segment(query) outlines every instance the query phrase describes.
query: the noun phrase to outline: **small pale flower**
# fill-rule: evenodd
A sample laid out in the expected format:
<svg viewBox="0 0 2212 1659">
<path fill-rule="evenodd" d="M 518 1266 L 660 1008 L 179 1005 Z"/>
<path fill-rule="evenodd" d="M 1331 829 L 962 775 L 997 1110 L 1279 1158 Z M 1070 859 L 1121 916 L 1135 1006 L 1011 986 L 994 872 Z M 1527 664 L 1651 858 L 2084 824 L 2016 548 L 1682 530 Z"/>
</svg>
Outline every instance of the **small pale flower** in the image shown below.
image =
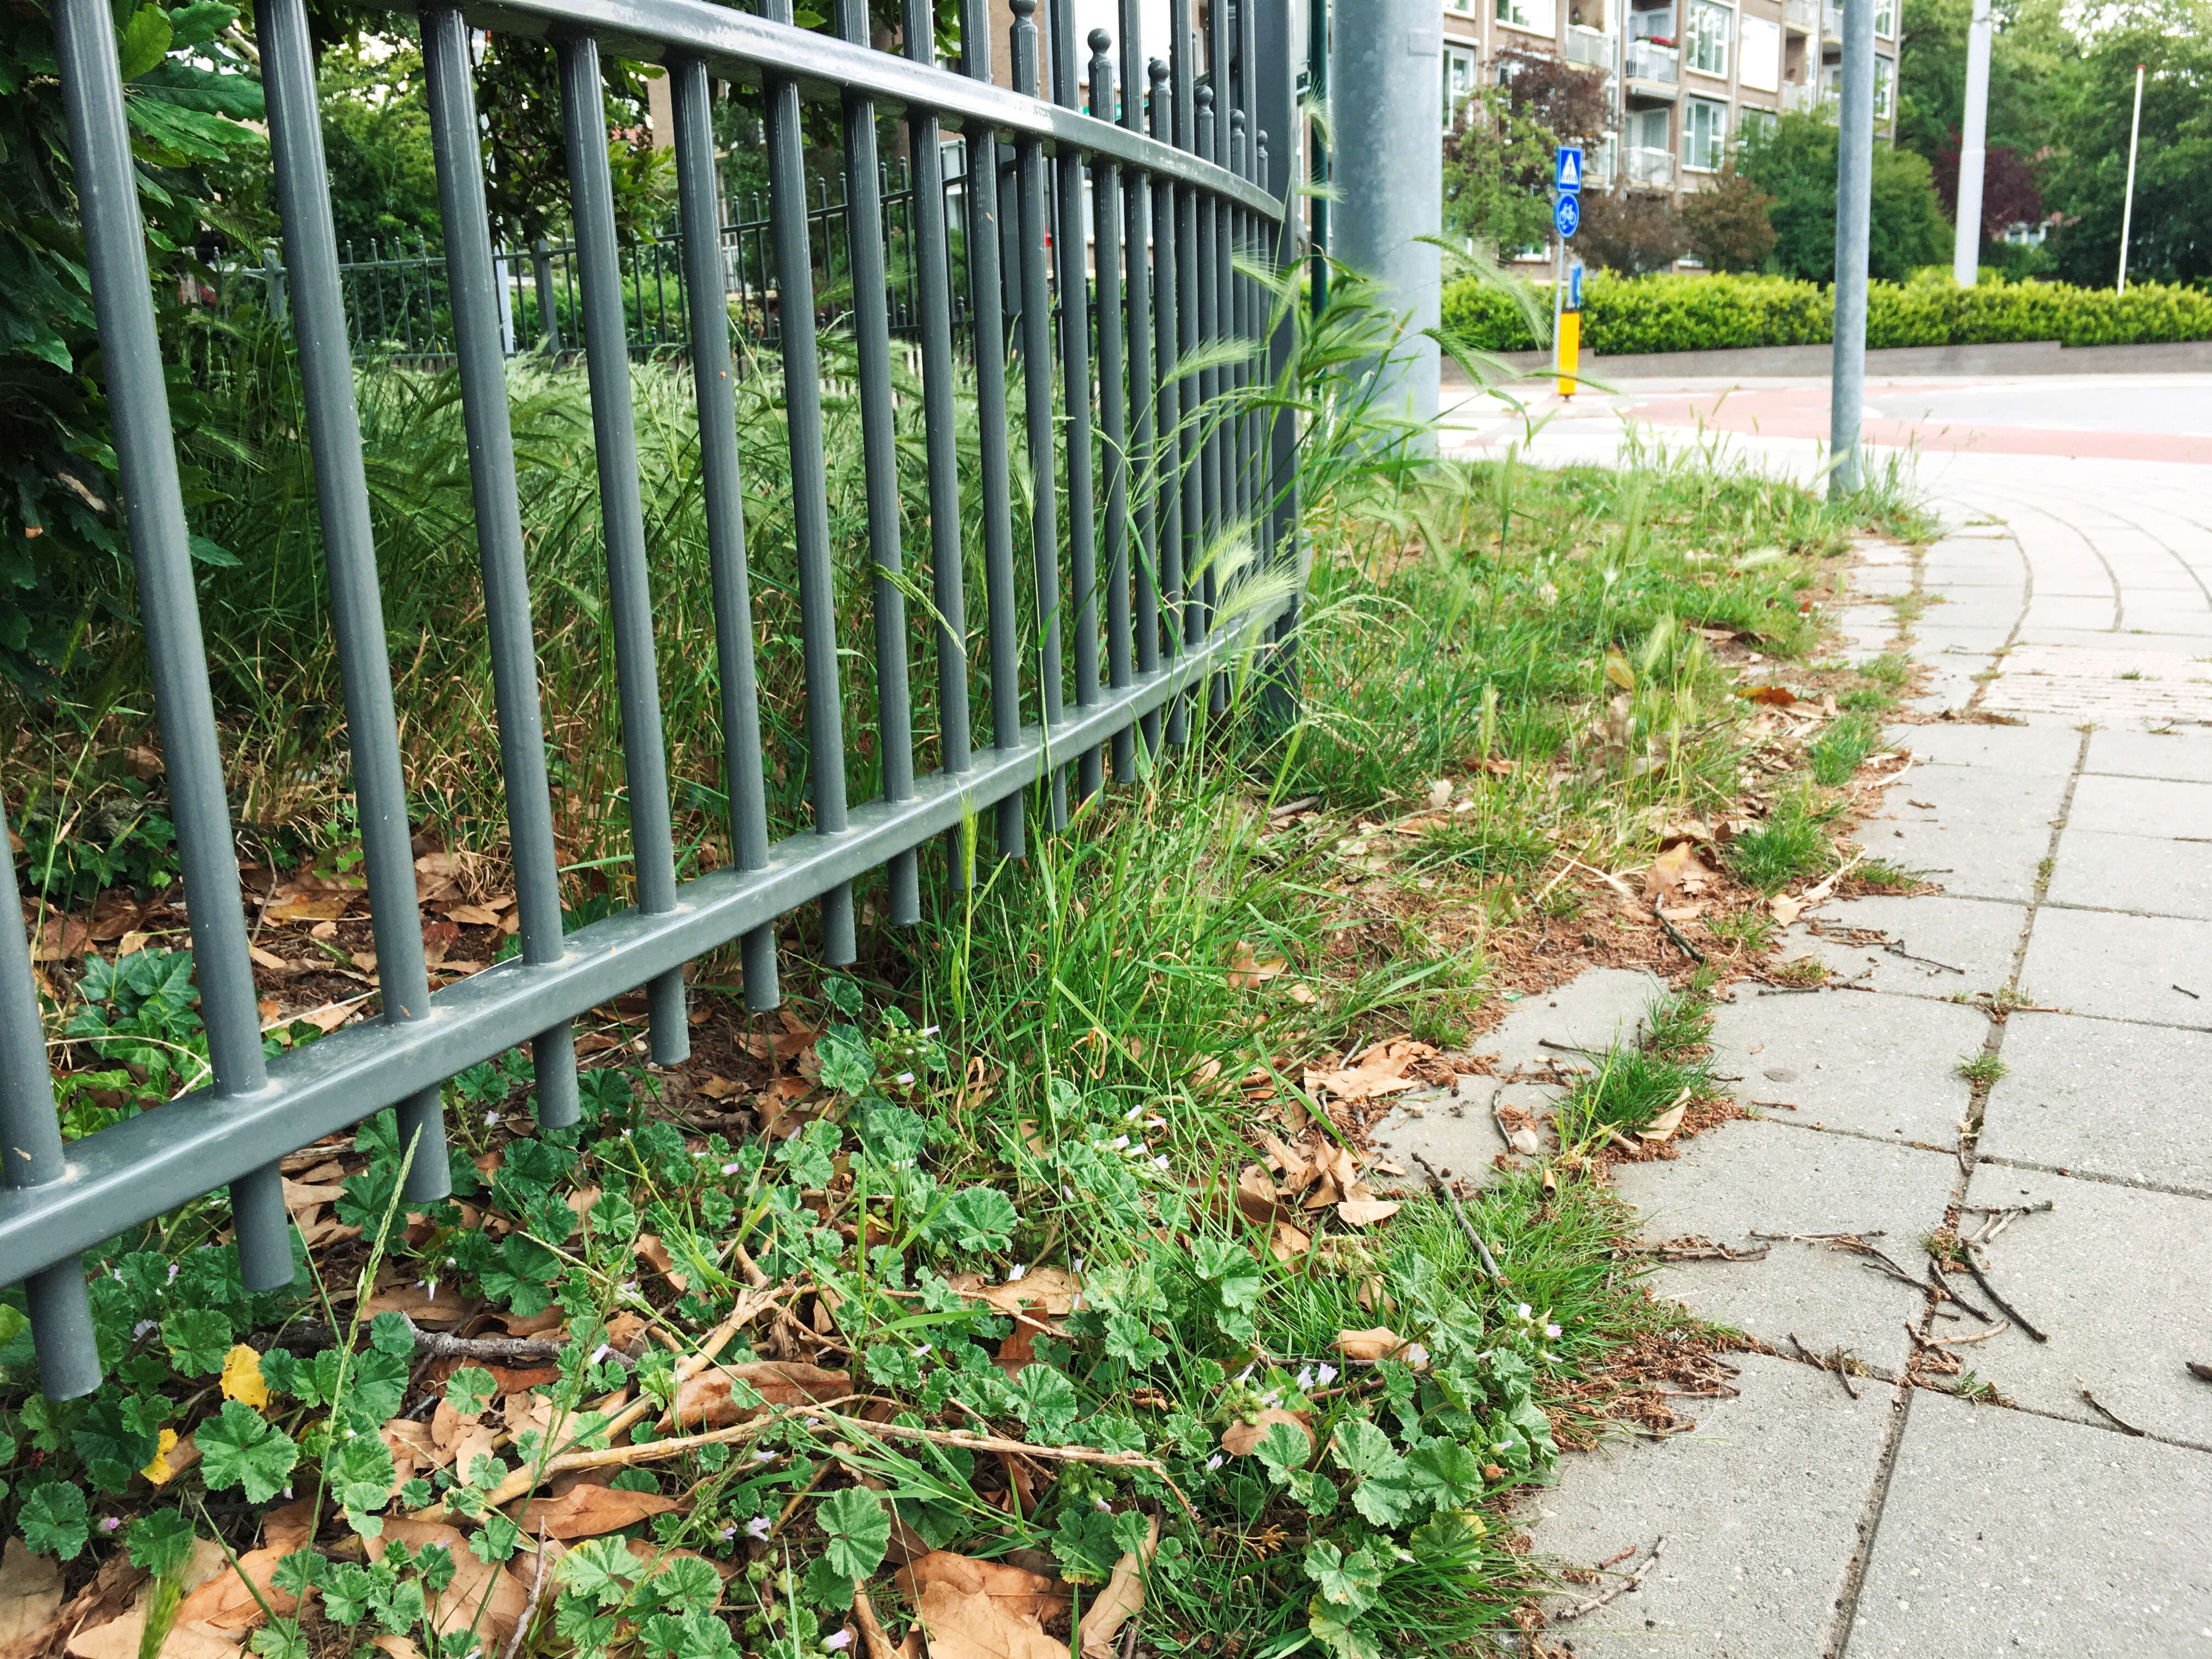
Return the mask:
<svg viewBox="0 0 2212 1659">
<path fill-rule="evenodd" d="M 495 1126 L 501 1120 L 501 1114 L 495 1111 L 487 1111 L 484 1116 L 484 1121 L 487 1127 Z"/>
<path fill-rule="evenodd" d="M 1317 1380 L 1322 1385 L 1325 1386 L 1333 1382 L 1339 1374 L 1337 1369 L 1326 1362 L 1319 1365 L 1316 1374 Z"/>
<path fill-rule="evenodd" d="M 721 1165 L 721 1172 L 726 1176 L 737 1173 L 741 1166 L 737 1161 L 726 1162 Z"/>
<path fill-rule="evenodd" d="M 726 1540 L 733 1539 L 738 1531 L 738 1526 L 733 1522 L 720 1529 L 716 1536 L 720 1540 Z"/>
<path fill-rule="evenodd" d="M 766 1540 L 773 1524 L 769 1517 L 764 1515 L 758 1515 L 745 1522 L 745 1529 L 749 1536 L 757 1540 Z"/>
<path fill-rule="evenodd" d="M 926 1038 L 935 1036 L 939 1032 L 940 1028 L 936 1024 L 923 1029 L 918 1035 Z"/>
<path fill-rule="evenodd" d="M 1131 1137 L 1125 1133 L 1115 1138 L 1111 1144 L 1115 1150 L 1127 1150 L 1131 1145 Z"/>
<path fill-rule="evenodd" d="M 1530 1304 L 1523 1303 L 1519 1304 L 1516 1309 L 1516 1316 L 1525 1322 L 1533 1319 L 1533 1309 Z"/>
<path fill-rule="evenodd" d="M 99 1529 L 104 1533 L 111 1533 L 119 1528 L 123 1523 L 122 1519 L 119 1516 L 110 1515 L 103 1517 L 99 1523 Z"/>
<path fill-rule="evenodd" d="M 424 1281 L 426 1294 L 426 1301 L 434 1302 L 437 1288 L 437 1282 L 434 1279 Z"/>
<path fill-rule="evenodd" d="M 853 1636 L 848 1630 L 840 1629 L 823 1639 L 821 1644 L 824 1650 L 834 1652 L 841 1651 L 850 1645 Z"/>
<path fill-rule="evenodd" d="M 149 1333 L 158 1328 L 157 1322 L 150 1320 L 141 1320 L 133 1328 L 132 1334 L 134 1340 L 142 1339 Z"/>
<path fill-rule="evenodd" d="M 1417 1370 L 1426 1368 L 1430 1362 L 1430 1353 L 1422 1344 L 1409 1344 L 1405 1352 L 1405 1359 L 1409 1365 Z"/>
<path fill-rule="evenodd" d="M 589 1362 L 592 1365 L 596 1366 L 606 1358 L 612 1350 L 610 1344 L 602 1342 L 593 1352 Z"/>
<path fill-rule="evenodd" d="M 1018 1280 L 1026 1273 L 1026 1264 L 1017 1263 L 1011 1267 L 1007 1275 L 1009 1283 Z"/>
<path fill-rule="evenodd" d="M 915 1081 L 915 1074 L 909 1071 L 899 1073 L 895 1080 L 902 1086 L 911 1085 Z"/>
<path fill-rule="evenodd" d="M 1062 1188 L 1064 1199 L 1067 1201 L 1072 1202 L 1075 1201 L 1075 1196 L 1071 1187 L 1065 1184 Z"/>
<path fill-rule="evenodd" d="M 1310 1389 L 1314 1385 L 1314 1373 L 1311 1366 L 1302 1366 L 1296 1377 L 1296 1386 L 1299 1391 L 1304 1392 Z"/>
<path fill-rule="evenodd" d="M 778 1454 L 772 1450 L 763 1449 L 755 1450 L 753 1455 L 756 1463 L 768 1463 L 776 1460 Z"/>
<path fill-rule="evenodd" d="M 927 1342 L 916 1346 L 913 1351 L 913 1356 L 918 1358 L 925 1356 L 931 1352 L 933 1345 Z"/>
<path fill-rule="evenodd" d="M 167 1278 L 167 1282 L 173 1284 L 177 1278 L 179 1271 L 179 1264 L 173 1262 L 168 1265 Z"/>
<path fill-rule="evenodd" d="M 1162 1154 L 1154 1156 L 1153 1161 L 1157 1167 L 1164 1170 L 1170 1167 L 1170 1160 L 1167 1155 Z"/>
<path fill-rule="evenodd" d="M 1551 1323 L 1545 1326 L 1547 1338 L 1553 1340 L 1559 1339 L 1562 1334 L 1563 1328 L 1559 1323 Z"/>
<path fill-rule="evenodd" d="M 1217 1470 L 1222 1467 L 1224 1458 L 1219 1454 L 1214 1454 L 1208 1458 L 1206 1467 L 1210 1470 Z"/>
</svg>

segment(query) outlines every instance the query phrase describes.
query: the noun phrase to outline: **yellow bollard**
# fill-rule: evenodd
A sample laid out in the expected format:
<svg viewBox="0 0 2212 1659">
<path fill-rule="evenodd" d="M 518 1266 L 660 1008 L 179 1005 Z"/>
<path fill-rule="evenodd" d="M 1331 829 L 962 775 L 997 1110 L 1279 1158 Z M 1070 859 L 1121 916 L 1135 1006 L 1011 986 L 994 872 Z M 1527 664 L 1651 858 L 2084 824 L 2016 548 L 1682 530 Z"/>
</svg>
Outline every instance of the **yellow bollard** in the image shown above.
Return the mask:
<svg viewBox="0 0 2212 1659">
<path fill-rule="evenodd" d="M 1558 325 L 1557 356 L 1559 375 L 1557 383 L 1559 395 L 1564 398 L 1571 398 L 1578 384 L 1574 378 L 1578 364 L 1580 315 L 1578 311 L 1568 311 L 1560 315 Z"/>
</svg>

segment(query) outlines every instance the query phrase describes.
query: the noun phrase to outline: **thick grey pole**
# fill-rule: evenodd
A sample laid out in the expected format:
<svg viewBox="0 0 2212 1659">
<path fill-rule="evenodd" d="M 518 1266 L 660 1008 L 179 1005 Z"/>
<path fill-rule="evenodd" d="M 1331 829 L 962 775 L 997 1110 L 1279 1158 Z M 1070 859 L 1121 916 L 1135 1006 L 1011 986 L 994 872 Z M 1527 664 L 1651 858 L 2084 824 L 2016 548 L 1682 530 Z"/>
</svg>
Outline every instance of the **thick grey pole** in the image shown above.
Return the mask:
<svg viewBox="0 0 2212 1659">
<path fill-rule="evenodd" d="M 1331 158 L 1334 194 L 1333 257 L 1382 283 L 1383 302 L 1407 321 L 1407 336 L 1377 378 L 1377 408 L 1432 424 L 1437 410 L 1439 355 L 1431 331 L 1441 322 L 1441 250 L 1429 240 L 1441 233 L 1442 161 L 1437 111 L 1441 96 L 1441 14 L 1434 0 L 1364 0 L 1358 26 L 1337 32 L 1331 66 L 1334 129 Z"/>
<path fill-rule="evenodd" d="M 1975 286 L 1978 278 L 1985 161 L 1987 105 L 1991 52 L 1992 23 L 1989 0 L 1973 0 L 1968 40 L 1964 112 L 1956 197 L 1954 272 L 1955 281 L 1960 287 Z"/>
<path fill-rule="evenodd" d="M 1862 479 L 1859 432 L 1863 396 L 1873 121 L 1873 0 L 1844 0 L 1844 41 L 1840 101 L 1832 361 L 1830 492 L 1833 497 L 1856 493 Z"/>
</svg>

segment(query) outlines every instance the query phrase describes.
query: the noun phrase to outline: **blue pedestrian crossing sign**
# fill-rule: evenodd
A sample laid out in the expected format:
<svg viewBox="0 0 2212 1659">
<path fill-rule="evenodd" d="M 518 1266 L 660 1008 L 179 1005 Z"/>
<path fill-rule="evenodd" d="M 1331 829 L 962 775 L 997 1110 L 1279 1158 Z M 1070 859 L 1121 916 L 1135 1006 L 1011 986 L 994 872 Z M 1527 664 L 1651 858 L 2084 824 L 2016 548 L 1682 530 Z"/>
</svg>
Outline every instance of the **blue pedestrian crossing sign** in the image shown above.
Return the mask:
<svg viewBox="0 0 2212 1659">
<path fill-rule="evenodd" d="M 1555 199 L 1553 217 L 1555 230 L 1562 239 L 1571 238 L 1579 228 L 1580 215 L 1578 195 L 1563 194 Z"/>
<path fill-rule="evenodd" d="M 1560 146 L 1556 149 L 1554 187 L 1557 191 L 1565 194 L 1577 194 L 1583 189 L 1584 151 L 1581 147 Z"/>
<path fill-rule="evenodd" d="M 1579 313 L 1583 308 L 1584 267 L 1579 262 L 1570 267 L 1568 274 L 1569 281 L 1568 293 L 1565 307 L 1565 310 Z"/>
</svg>

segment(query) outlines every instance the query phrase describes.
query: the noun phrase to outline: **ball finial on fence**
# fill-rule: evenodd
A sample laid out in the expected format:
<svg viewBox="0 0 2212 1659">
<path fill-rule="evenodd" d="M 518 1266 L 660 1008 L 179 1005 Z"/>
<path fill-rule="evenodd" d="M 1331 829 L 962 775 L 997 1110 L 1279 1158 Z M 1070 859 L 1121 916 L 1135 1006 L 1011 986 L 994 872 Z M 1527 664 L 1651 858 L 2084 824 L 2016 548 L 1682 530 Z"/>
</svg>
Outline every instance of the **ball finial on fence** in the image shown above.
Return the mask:
<svg viewBox="0 0 2212 1659">
<path fill-rule="evenodd" d="M 1149 61 L 1148 74 L 1151 83 L 1156 88 L 1164 87 L 1170 77 L 1170 68 L 1165 61 L 1158 58 L 1153 58 Z"/>
<path fill-rule="evenodd" d="M 1101 27 L 1093 29 L 1087 37 L 1088 43 L 1093 53 L 1103 55 L 1109 50 L 1112 43 L 1112 38 L 1107 31 Z"/>
<path fill-rule="evenodd" d="M 1032 16 L 1036 8 L 1036 0 L 1011 0 L 1011 9 L 1013 15 L 1018 19 L 1025 20 Z"/>
<path fill-rule="evenodd" d="M 1202 112 L 1210 112 L 1213 104 L 1213 92 L 1210 84 L 1201 82 L 1196 88 L 1195 96 L 1198 109 Z"/>
</svg>

